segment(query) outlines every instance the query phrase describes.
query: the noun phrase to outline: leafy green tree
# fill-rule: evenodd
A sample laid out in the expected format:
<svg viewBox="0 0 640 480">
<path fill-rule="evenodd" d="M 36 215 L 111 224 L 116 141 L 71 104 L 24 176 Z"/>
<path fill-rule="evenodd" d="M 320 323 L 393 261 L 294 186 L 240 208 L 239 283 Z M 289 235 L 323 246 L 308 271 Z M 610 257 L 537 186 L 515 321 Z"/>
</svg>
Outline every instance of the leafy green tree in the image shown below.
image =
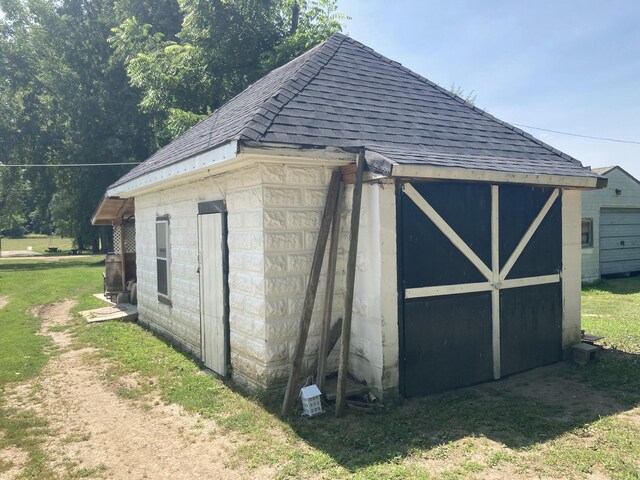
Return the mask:
<svg viewBox="0 0 640 480">
<path fill-rule="evenodd" d="M 0 172 L 0 211 L 3 213 L 0 216 L 0 234 L 12 236 L 22 236 L 25 232 L 25 228 L 27 212 L 27 207 L 22 200 L 26 194 L 28 187 L 21 178 L 20 172 L 14 169 L 2 169 Z"/>
<path fill-rule="evenodd" d="M 100 237 L 106 237 L 108 230 L 91 227 L 89 220 L 105 188 L 129 169 L 116 163 L 141 161 L 273 68 L 279 66 L 340 29 L 344 17 L 336 12 L 336 0 L 55 0 L 0 0 L 0 115 L 0 164 L 27 166 L 23 168 L 0 167 L 0 229 L 16 231 L 56 232 L 74 237 L 79 248 L 98 248 Z M 79 164 L 87 167 L 57 167 L 66 164 Z"/>
<path fill-rule="evenodd" d="M 128 18 L 116 28 L 110 41 L 114 48 L 114 58 L 125 64 L 131 85 L 142 91 L 141 109 L 154 116 L 157 136 L 160 145 L 176 137 L 272 69 L 287 62 L 341 29 L 342 23 L 347 17 L 336 12 L 337 4 L 335 0 L 213 0 L 206 2 L 198 0 L 180 0 L 180 7 L 184 20 L 181 30 L 172 38 L 153 25 L 142 23 L 135 17 Z"/>
<path fill-rule="evenodd" d="M 3 48 L 0 54 L 0 67 L 6 75 L 6 87 L 0 94 L 11 105 L 10 112 L 2 112 L 0 140 L 5 142 L 4 163 L 42 165 L 115 163 L 140 160 L 149 155 L 152 136 L 148 120 L 139 110 L 140 94 L 130 87 L 124 67 L 109 61 L 113 52 L 107 41 L 113 26 L 117 23 L 113 1 L 81 0 L 63 0 L 59 3 L 30 0 L 0 0 L 0 5 L 5 14 L 1 22 Z M 21 176 L 30 183 L 33 208 L 28 217 L 34 219 L 43 228 L 47 226 L 46 216 L 50 214 L 56 229 L 75 238 L 79 248 L 96 247 L 99 231 L 91 227 L 89 219 L 106 187 L 125 172 L 126 168 L 116 165 L 97 168 L 25 168 Z"/>
</svg>

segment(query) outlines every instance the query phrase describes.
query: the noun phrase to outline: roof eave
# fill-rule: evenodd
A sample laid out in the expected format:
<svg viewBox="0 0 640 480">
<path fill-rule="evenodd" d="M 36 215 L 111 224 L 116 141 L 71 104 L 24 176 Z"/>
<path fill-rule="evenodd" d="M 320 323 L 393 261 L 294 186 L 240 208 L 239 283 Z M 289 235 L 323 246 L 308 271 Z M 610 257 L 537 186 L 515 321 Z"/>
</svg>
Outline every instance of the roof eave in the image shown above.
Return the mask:
<svg viewBox="0 0 640 480">
<path fill-rule="evenodd" d="M 600 176 L 576 176 L 535 173 L 512 172 L 476 169 L 472 168 L 451 167 L 411 164 L 399 164 L 395 163 L 390 165 L 391 169 L 390 176 L 397 178 L 410 178 L 438 180 L 450 180 L 495 183 L 511 183 L 558 187 L 570 189 L 593 189 L 606 187 L 607 179 Z"/>
<path fill-rule="evenodd" d="M 122 223 L 125 217 L 130 217 L 134 215 L 134 205 L 132 199 L 116 197 L 105 196 L 102 197 L 102 198 L 91 219 L 91 225 L 116 225 Z"/>
<path fill-rule="evenodd" d="M 219 169 L 223 164 L 226 169 L 227 164 L 238 157 L 238 143 L 235 139 L 219 145 L 214 148 L 177 162 L 141 175 L 119 185 L 112 186 L 107 189 L 106 196 L 111 197 L 132 197 L 146 191 L 154 190 L 160 187 L 164 187 L 172 183 L 180 182 L 192 175 L 201 172 L 206 172 L 213 168 Z"/>
</svg>

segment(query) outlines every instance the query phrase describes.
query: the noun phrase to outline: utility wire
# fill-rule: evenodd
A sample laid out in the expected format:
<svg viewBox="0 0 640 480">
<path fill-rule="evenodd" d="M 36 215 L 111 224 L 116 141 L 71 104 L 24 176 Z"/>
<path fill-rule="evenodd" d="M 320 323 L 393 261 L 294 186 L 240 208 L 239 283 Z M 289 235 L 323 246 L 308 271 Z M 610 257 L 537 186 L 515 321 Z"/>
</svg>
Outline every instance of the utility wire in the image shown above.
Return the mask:
<svg viewBox="0 0 640 480">
<path fill-rule="evenodd" d="M 137 165 L 142 162 L 131 162 L 109 163 L 101 163 L 79 164 L 5 164 L 0 162 L 0 167 L 64 167 L 78 167 L 101 166 L 110 166 L 133 165 Z"/>
<path fill-rule="evenodd" d="M 42 167 L 82 167 L 105 166 L 137 165 L 143 162 L 131 162 L 109 163 L 74 164 L 5 164 L 0 161 L 0 167 L 17 167 L 21 168 Z M 625 140 L 603 137 L 592 136 L 560 131 L 538 127 L 527 125 L 512 123 L 512 125 L 522 128 L 525 128 L 537 130 L 564 135 L 596 140 L 630 144 L 640 145 L 640 141 Z"/>
<path fill-rule="evenodd" d="M 635 144 L 640 145 L 640 141 L 625 140 L 619 139 L 592 136 L 572 133 L 531 126 L 514 123 L 512 125 L 523 128 L 527 128 L 565 135 L 578 137 L 590 139 L 622 143 Z"/>
</svg>

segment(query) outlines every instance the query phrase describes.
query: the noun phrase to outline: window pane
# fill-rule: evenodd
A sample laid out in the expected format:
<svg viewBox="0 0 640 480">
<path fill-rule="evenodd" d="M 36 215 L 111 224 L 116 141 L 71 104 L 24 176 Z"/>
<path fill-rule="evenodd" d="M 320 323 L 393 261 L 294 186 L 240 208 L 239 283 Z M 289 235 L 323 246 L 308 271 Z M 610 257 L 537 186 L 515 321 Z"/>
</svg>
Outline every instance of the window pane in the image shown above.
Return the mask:
<svg viewBox="0 0 640 480">
<path fill-rule="evenodd" d="M 168 288 L 167 261 L 162 259 L 157 259 L 157 273 L 158 289 L 158 293 L 163 295 L 168 296 Z"/>
<path fill-rule="evenodd" d="M 581 225 L 581 241 L 583 247 L 589 247 L 593 245 L 592 240 L 593 235 L 592 224 L 592 219 L 583 219 Z"/>
<path fill-rule="evenodd" d="M 165 222 L 156 222 L 156 237 L 157 253 L 157 257 L 162 258 L 167 258 L 167 232 L 168 224 Z"/>
</svg>

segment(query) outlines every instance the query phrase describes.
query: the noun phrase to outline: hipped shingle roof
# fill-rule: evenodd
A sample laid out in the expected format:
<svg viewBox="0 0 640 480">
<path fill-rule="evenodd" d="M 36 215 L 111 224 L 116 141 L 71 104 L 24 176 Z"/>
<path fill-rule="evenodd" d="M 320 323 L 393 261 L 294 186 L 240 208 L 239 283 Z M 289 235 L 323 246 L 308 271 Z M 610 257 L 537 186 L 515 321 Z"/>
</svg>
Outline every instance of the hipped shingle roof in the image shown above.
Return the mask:
<svg viewBox="0 0 640 480">
<path fill-rule="evenodd" d="M 325 42 L 265 76 L 225 104 L 209 117 L 157 152 L 111 186 L 118 186 L 145 174 L 192 157 L 232 140 L 294 145 L 357 148 L 363 147 L 370 153 L 393 163 L 469 168 L 495 171 L 582 177 L 597 176 L 574 159 L 510 125 L 469 104 L 462 99 L 397 63 L 382 56 L 368 47 L 342 34 L 335 34 Z"/>
</svg>

